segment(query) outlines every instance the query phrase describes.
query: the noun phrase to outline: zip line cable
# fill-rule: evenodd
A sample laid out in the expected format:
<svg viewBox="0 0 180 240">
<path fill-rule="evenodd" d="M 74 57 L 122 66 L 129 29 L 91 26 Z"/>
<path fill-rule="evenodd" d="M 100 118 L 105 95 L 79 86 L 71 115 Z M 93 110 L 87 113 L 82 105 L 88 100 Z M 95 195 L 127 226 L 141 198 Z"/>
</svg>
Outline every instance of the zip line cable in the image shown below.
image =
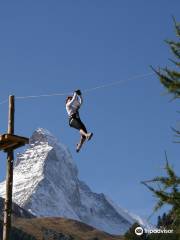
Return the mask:
<svg viewBox="0 0 180 240">
<path fill-rule="evenodd" d="M 89 92 L 103 88 L 105 88 L 113 86 L 124 83 L 131 81 L 135 79 L 142 79 L 148 76 L 155 75 L 155 73 L 147 73 L 149 74 L 138 75 L 134 77 L 132 77 L 126 80 L 122 80 L 113 82 L 108 84 L 106 84 L 92 88 L 88 89 L 86 89 L 82 92 Z"/>
<path fill-rule="evenodd" d="M 103 88 L 105 88 L 113 86 L 124 83 L 131 81 L 135 79 L 140 79 L 144 78 L 148 76 L 154 75 L 156 73 L 147 73 L 149 74 L 138 75 L 134 77 L 128 78 L 130 79 L 117 81 L 111 83 L 102 85 L 87 89 L 81 91 L 85 93 L 97 90 Z M 47 94 L 37 95 L 23 96 L 19 96 L 15 97 L 15 99 L 19 99 L 20 100 L 24 99 L 37 98 L 46 97 L 61 96 L 65 96 L 73 93 L 68 92 L 64 93 L 63 93 L 57 93 Z M 8 102 L 8 99 L 3 100 L 5 101 L 0 102 L 0 105 L 4 104 Z"/>
<path fill-rule="evenodd" d="M 54 93 L 52 94 L 48 94 L 36 95 L 32 96 L 34 95 L 30 96 L 21 96 L 15 98 L 17 99 L 22 99 L 35 98 L 46 97 L 59 96 L 63 96 L 71 93 Z"/>
</svg>

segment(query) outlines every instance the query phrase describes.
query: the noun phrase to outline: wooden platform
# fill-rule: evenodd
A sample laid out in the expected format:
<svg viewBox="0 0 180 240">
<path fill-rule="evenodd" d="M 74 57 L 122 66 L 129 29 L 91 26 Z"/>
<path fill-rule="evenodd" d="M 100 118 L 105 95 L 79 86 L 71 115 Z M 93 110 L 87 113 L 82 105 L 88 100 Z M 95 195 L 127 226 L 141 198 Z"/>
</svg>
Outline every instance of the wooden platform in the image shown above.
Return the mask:
<svg viewBox="0 0 180 240">
<path fill-rule="evenodd" d="M 4 135 L 0 135 L 0 151 L 2 150 L 6 152 L 9 150 L 13 150 L 20 147 L 24 146 L 24 145 L 29 143 L 29 138 L 27 138 L 20 136 L 8 134 L 2 134 Z"/>
</svg>

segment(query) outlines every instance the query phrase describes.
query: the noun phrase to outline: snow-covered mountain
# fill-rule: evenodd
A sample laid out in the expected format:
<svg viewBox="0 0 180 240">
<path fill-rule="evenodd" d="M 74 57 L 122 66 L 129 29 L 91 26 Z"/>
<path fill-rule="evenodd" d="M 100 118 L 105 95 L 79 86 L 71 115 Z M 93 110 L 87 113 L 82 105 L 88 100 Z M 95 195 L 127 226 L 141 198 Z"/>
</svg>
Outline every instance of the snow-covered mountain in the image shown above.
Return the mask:
<svg viewBox="0 0 180 240">
<path fill-rule="evenodd" d="M 136 221 L 127 211 L 120 208 L 102 193 L 98 194 L 91 191 L 91 190 L 83 181 L 79 180 L 77 168 L 67 147 L 62 144 L 47 130 L 39 128 L 32 135 L 29 146 L 24 153 L 18 155 L 14 167 L 13 201 L 36 216 L 63 217 L 81 221 L 94 227 L 112 234 L 123 234 Z M 0 184 L 0 196 L 5 197 L 5 181 Z"/>
</svg>

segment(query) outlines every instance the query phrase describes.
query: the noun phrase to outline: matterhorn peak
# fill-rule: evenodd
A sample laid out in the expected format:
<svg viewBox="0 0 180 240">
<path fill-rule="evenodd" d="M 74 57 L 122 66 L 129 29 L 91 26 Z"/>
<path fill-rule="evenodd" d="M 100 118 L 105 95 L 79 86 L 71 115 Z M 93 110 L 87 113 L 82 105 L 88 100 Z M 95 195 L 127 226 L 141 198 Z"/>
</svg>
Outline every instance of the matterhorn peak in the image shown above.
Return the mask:
<svg viewBox="0 0 180 240">
<path fill-rule="evenodd" d="M 47 143 L 49 145 L 53 145 L 57 143 L 58 141 L 56 137 L 54 136 L 53 135 L 51 132 L 46 129 L 42 128 L 37 128 L 33 133 L 30 139 L 30 144 L 33 145 L 37 145 Z"/>
<path fill-rule="evenodd" d="M 29 145 L 29 149 L 33 149 L 37 150 L 38 149 L 44 151 L 48 150 L 48 151 L 53 149 L 57 152 L 58 156 L 62 156 L 59 158 L 59 162 L 60 161 L 64 159 L 64 155 L 66 155 L 67 158 L 66 159 L 68 162 L 69 160 L 72 165 L 75 165 L 70 152 L 68 148 L 63 144 L 59 142 L 57 138 L 48 130 L 43 128 L 37 128 L 33 133 L 29 140 L 30 144 Z"/>
<path fill-rule="evenodd" d="M 36 216 L 47 217 L 63 217 L 78 220 L 104 231 L 114 234 L 121 234 L 128 230 L 129 228 L 135 220 L 125 211 L 119 208 L 109 199 L 103 194 L 94 193 L 85 183 L 79 180 L 77 167 L 68 148 L 57 140 L 47 129 L 39 128 L 35 130 L 30 139 L 30 144 L 24 152 L 18 155 L 14 167 L 13 197 L 13 201 Z M 5 181 L 0 184 L 0 196 L 5 197 Z"/>
</svg>

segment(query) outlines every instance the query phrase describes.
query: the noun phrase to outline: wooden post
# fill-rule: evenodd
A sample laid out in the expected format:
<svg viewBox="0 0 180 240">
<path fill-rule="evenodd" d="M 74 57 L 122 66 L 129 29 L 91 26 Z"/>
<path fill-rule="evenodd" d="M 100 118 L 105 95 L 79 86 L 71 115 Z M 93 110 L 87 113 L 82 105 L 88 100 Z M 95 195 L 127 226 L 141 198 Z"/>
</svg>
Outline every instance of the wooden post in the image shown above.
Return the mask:
<svg viewBox="0 0 180 240">
<path fill-rule="evenodd" d="M 4 207 L 4 216 L 3 235 L 3 240 L 10 240 L 11 219 L 12 203 L 12 196 L 13 178 L 13 163 L 14 157 L 13 148 L 12 150 L 8 150 L 7 155 L 7 166 L 6 185 L 6 193 Z M 8 134 L 14 134 L 14 114 L 15 110 L 14 105 L 14 96 L 10 95 L 12 96 L 9 96 L 9 110 L 8 129 Z"/>
</svg>

